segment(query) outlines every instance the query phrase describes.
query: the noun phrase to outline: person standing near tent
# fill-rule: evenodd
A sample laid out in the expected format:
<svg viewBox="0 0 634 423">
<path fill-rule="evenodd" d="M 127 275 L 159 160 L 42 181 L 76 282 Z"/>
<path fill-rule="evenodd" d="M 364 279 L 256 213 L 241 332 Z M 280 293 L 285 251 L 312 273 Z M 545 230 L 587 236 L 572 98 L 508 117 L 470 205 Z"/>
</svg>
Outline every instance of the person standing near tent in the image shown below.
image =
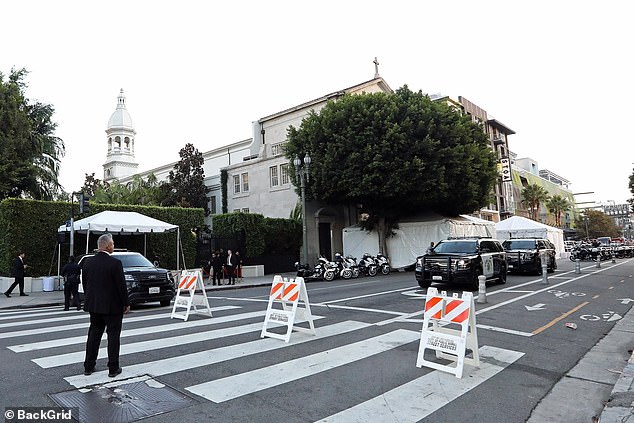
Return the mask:
<svg viewBox="0 0 634 423">
<path fill-rule="evenodd" d="M 90 314 L 90 326 L 88 332 L 84 365 L 84 375 L 89 375 L 94 372 L 100 344 L 105 329 L 108 339 L 108 359 L 109 377 L 114 377 L 122 372 L 119 362 L 120 343 L 123 315 L 128 313 L 130 308 L 122 262 L 111 256 L 114 249 L 114 243 L 111 234 L 107 233 L 100 236 L 97 242 L 98 252 L 92 257 L 88 258 L 83 262 L 82 269 L 83 281 L 86 298 L 84 307 Z"/>
<path fill-rule="evenodd" d="M 64 287 L 65 305 L 64 310 L 69 311 L 71 296 L 72 296 L 73 307 L 76 307 L 77 310 L 81 310 L 81 304 L 78 291 L 80 280 L 81 268 L 75 261 L 74 256 L 70 256 L 67 264 L 62 268 L 61 273 L 65 280 Z"/>
</svg>

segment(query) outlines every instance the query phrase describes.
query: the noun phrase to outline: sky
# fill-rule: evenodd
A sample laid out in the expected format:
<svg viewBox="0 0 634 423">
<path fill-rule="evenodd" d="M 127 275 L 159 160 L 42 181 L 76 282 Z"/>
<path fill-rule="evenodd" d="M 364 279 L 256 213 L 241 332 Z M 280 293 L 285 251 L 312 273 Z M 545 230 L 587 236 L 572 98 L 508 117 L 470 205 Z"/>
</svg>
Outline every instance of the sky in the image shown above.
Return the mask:
<svg viewBox="0 0 634 423">
<path fill-rule="evenodd" d="M 67 151 L 61 163 L 60 180 L 66 191 L 79 190 L 87 173 L 102 178 L 107 146 L 105 130 L 122 88 L 136 131 L 135 146 L 139 172 L 180 160 L 177 152 L 189 142 L 203 152 L 252 137 L 252 121 L 371 79 L 374 75 L 374 57 L 378 57 L 380 74 L 394 90 L 406 84 L 411 90 L 467 98 L 517 133 L 509 137 L 510 150 L 569 180 L 572 193 L 591 192 L 576 197 L 577 202 L 623 203 L 632 196 L 627 185 L 634 168 L 631 125 L 634 66 L 631 56 L 634 27 L 631 22 L 634 6 L 628 1 L 446 1 L 277 1 L 233 0 L 229 2 L 142 0 L 50 1 L 23 0 L 1 2 L 0 72 L 7 75 L 12 68 L 27 68 L 27 98 L 50 104 L 55 108 L 56 135 L 63 140 Z"/>
</svg>

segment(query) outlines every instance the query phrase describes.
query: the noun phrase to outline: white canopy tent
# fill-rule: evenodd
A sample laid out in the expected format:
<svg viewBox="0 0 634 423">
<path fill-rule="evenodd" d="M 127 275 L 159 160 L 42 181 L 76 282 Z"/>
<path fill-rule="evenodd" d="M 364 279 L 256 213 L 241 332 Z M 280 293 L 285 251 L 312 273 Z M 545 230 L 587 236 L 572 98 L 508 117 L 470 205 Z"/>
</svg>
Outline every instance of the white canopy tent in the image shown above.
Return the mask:
<svg viewBox="0 0 634 423">
<path fill-rule="evenodd" d="M 180 232 L 178 226 L 155 219 L 136 212 L 108 211 L 104 211 L 74 222 L 73 227 L 74 232 L 86 234 L 86 253 L 88 253 L 90 233 L 131 234 L 165 233 L 177 231 L 176 260 L 178 270 L 180 268 L 179 257 L 179 252 Z M 71 226 L 61 225 L 58 229 L 58 233 L 63 232 L 71 232 Z M 147 255 L 146 250 L 143 254 Z M 146 240 L 144 243 L 146 249 Z"/>
<path fill-rule="evenodd" d="M 425 253 L 431 242 L 437 243 L 442 240 L 451 237 L 466 236 L 495 237 L 495 223 L 465 215 L 454 217 L 445 217 L 434 214 L 417 217 L 411 221 L 398 222 L 399 228 L 394 230 L 395 235 L 387 239 L 387 248 L 391 266 L 396 269 L 405 267 L 415 264 L 416 258 Z M 375 254 L 378 250 L 378 235 L 376 231 L 366 231 L 357 226 L 343 228 L 343 254 L 359 258 L 365 253 Z"/>
<path fill-rule="evenodd" d="M 565 251 L 563 230 L 520 216 L 514 216 L 496 223 L 496 232 L 498 240 L 504 240 L 514 238 L 530 237 L 531 238 L 545 238 L 551 241 L 555 246 L 557 257 L 561 259 L 561 254 Z"/>
</svg>

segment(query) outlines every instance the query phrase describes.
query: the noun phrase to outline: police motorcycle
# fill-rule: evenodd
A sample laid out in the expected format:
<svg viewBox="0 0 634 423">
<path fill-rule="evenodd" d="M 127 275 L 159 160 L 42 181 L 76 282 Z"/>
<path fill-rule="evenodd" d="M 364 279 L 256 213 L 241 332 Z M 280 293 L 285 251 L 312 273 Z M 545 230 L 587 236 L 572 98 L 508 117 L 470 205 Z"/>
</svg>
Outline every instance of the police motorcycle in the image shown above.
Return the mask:
<svg viewBox="0 0 634 423">
<path fill-rule="evenodd" d="M 360 273 L 370 276 L 376 276 L 378 270 L 378 266 L 375 261 L 369 253 L 364 253 L 360 260 L 358 262 L 358 266 Z"/>
<path fill-rule="evenodd" d="M 389 258 L 384 255 L 380 253 L 379 252 L 375 258 L 374 256 L 375 262 L 383 275 L 387 275 L 391 272 L 391 268 L 389 262 Z"/>
<path fill-rule="evenodd" d="M 340 253 L 335 253 L 334 262 L 336 266 L 336 270 L 338 273 L 338 275 L 344 279 L 351 279 L 353 276 L 353 272 L 344 258 Z"/>
<path fill-rule="evenodd" d="M 329 261 L 322 256 L 320 256 L 317 263 L 312 270 L 308 264 L 300 264 L 299 262 L 295 262 L 295 267 L 297 271 L 296 275 L 303 278 L 307 281 L 316 280 L 323 280 L 332 281 L 336 276 L 337 272 L 336 265 L 332 262 Z"/>
<path fill-rule="evenodd" d="M 347 255 L 344 259 L 344 265 L 352 270 L 352 277 L 354 278 L 358 278 L 360 274 L 360 271 L 356 258 L 351 256 L 352 255 Z"/>
</svg>

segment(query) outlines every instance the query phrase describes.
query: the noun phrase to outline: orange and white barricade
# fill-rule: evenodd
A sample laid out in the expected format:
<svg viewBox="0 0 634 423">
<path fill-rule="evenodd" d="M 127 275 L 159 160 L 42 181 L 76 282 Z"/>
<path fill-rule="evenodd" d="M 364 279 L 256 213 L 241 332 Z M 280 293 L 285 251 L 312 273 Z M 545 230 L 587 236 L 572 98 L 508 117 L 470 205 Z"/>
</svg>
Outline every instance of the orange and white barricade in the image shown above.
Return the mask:
<svg viewBox="0 0 634 423">
<path fill-rule="evenodd" d="M 212 317 L 211 309 L 207 298 L 202 275 L 200 271 L 184 271 L 180 277 L 177 292 L 174 302 L 171 318 L 178 318 L 186 321 L 191 313 L 206 315 Z M 181 309 L 180 313 L 176 309 Z M 195 293 L 198 290 L 200 294 Z"/>
<path fill-rule="evenodd" d="M 304 280 L 301 276 L 291 280 L 283 279 L 280 275 L 276 275 L 273 280 L 266 314 L 261 334 L 261 338 L 266 336 L 283 340 L 288 343 L 293 330 L 309 333 L 314 335 L 315 331 L 314 324 Z M 270 325 L 281 326 L 287 326 L 286 333 L 282 334 L 268 331 Z M 309 328 L 294 326 L 297 321 L 308 322 Z M 300 301 L 304 303 L 303 307 L 298 306 Z M 276 305 L 282 306 L 276 308 Z"/>
<path fill-rule="evenodd" d="M 417 362 L 417 367 L 425 366 L 454 374 L 458 378 L 462 377 L 464 363 L 479 367 L 479 354 L 475 316 L 475 306 L 472 292 L 464 292 L 460 298 L 456 292 L 451 298 L 444 290 L 440 295 L 436 288 L 428 288 L 426 296 L 425 309 Z M 434 350 L 437 358 L 442 358 L 455 362 L 445 365 L 435 361 L 426 360 L 424 356 L 426 349 Z M 472 351 L 472 358 L 465 357 L 467 348 Z M 451 326 L 460 326 L 460 329 L 451 328 Z"/>
</svg>

